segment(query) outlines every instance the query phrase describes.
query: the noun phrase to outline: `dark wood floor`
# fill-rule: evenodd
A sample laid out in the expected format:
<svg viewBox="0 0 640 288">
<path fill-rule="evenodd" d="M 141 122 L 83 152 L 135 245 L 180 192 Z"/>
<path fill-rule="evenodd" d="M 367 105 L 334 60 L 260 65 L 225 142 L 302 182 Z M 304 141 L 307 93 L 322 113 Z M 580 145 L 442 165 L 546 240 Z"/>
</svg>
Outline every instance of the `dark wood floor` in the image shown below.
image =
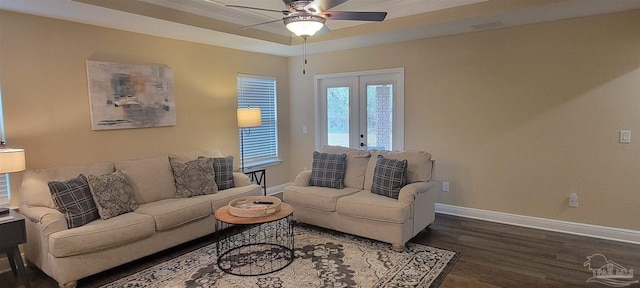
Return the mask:
<svg viewBox="0 0 640 288">
<path fill-rule="evenodd" d="M 637 272 L 634 279 L 640 279 L 640 245 L 636 245 L 513 226 L 438 214 L 435 223 L 416 236 L 412 241 L 440 248 L 456 251 L 464 253 L 439 287 L 471 287 L 475 288 L 496 287 L 608 287 L 601 284 L 585 282 L 593 275 L 583 264 L 588 256 L 598 253 L 605 255 L 608 259 Z M 170 250 L 80 281 L 79 287 L 92 287 L 99 283 L 118 278 L 143 266 L 149 266 L 211 242 L 211 238 L 204 238 Z M 57 287 L 55 282 L 35 268 L 28 268 L 32 288 Z M 0 288 L 23 287 L 10 272 L 0 274 Z"/>
</svg>

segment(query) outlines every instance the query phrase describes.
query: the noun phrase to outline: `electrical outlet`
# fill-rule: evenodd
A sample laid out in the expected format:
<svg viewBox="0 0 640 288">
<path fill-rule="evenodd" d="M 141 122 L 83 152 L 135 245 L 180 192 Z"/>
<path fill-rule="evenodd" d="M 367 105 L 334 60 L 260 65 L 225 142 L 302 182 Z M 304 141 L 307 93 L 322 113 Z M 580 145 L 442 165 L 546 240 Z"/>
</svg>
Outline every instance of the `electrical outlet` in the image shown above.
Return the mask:
<svg viewBox="0 0 640 288">
<path fill-rule="evenodd" d="M 449 182 L 442 182 L 442 191 L 445 192 L 449 192 Z"/>
<path fill-rule="evenodd" d="M 577 193 L 571 193 L 569 196 L 569 207 L 577 208 L 578 206 L 579 201 L 579 197 Z"/>
<path fill-rule="evenodd" d="M 622 143 L 631 143 L 631 131 L 629 130 L 621 130 L 620 133 L 619 142 Z"/>
</svg>

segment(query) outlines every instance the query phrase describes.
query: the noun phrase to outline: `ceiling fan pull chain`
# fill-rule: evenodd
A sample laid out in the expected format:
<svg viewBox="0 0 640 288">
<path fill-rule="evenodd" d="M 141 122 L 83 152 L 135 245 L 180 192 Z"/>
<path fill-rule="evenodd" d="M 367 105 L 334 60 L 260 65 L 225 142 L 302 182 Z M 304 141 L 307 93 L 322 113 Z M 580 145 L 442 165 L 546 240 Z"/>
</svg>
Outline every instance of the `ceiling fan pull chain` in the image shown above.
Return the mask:
<svg viewBox="0 0 640 288">
<path fill-rule="evenodd" d="M 303 66 L 303 75 L 307 74 L 306 73 L 306 67 L 307 61 L 306 54 L 306 50 L 307 36 L 302 36 L 304 40 L 303 49 L 303 61 L 304 59 Z"/>
</svg>

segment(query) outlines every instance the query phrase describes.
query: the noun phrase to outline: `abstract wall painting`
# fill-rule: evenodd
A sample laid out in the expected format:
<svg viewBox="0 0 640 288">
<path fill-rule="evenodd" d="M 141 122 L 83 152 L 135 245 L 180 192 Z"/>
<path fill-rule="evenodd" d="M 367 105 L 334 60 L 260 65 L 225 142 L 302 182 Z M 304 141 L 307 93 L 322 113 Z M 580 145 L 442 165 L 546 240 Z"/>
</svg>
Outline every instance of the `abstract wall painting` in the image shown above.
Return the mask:
<svg viewBox="0 0 640 288">
<path fill-rule="evenodd" d="M 169 126 L 176 126 L 176 119 L 175 101 L 173 90 L 173 72 L 171 68 L 161 65 L 146 65 L 126 64 L 87 60 L 87 69 L 91 114 L 92 130 L 124 129 Z"/>
</svg>

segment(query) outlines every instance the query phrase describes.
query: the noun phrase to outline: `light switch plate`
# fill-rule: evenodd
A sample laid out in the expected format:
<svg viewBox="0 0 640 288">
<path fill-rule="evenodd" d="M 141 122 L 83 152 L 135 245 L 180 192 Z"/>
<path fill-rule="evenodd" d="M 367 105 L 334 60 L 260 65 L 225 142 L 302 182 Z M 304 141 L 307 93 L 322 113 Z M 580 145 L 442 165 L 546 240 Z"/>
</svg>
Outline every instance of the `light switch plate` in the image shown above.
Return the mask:
<svg viewBox="0 0 640 288">
<path fill-rule="evenodd" d="M 619 142 L 622 143 L 631 143 L 631 131 L 629 130 L 621 130 L 620 133 L 620 138 Z"/>
</svg>

